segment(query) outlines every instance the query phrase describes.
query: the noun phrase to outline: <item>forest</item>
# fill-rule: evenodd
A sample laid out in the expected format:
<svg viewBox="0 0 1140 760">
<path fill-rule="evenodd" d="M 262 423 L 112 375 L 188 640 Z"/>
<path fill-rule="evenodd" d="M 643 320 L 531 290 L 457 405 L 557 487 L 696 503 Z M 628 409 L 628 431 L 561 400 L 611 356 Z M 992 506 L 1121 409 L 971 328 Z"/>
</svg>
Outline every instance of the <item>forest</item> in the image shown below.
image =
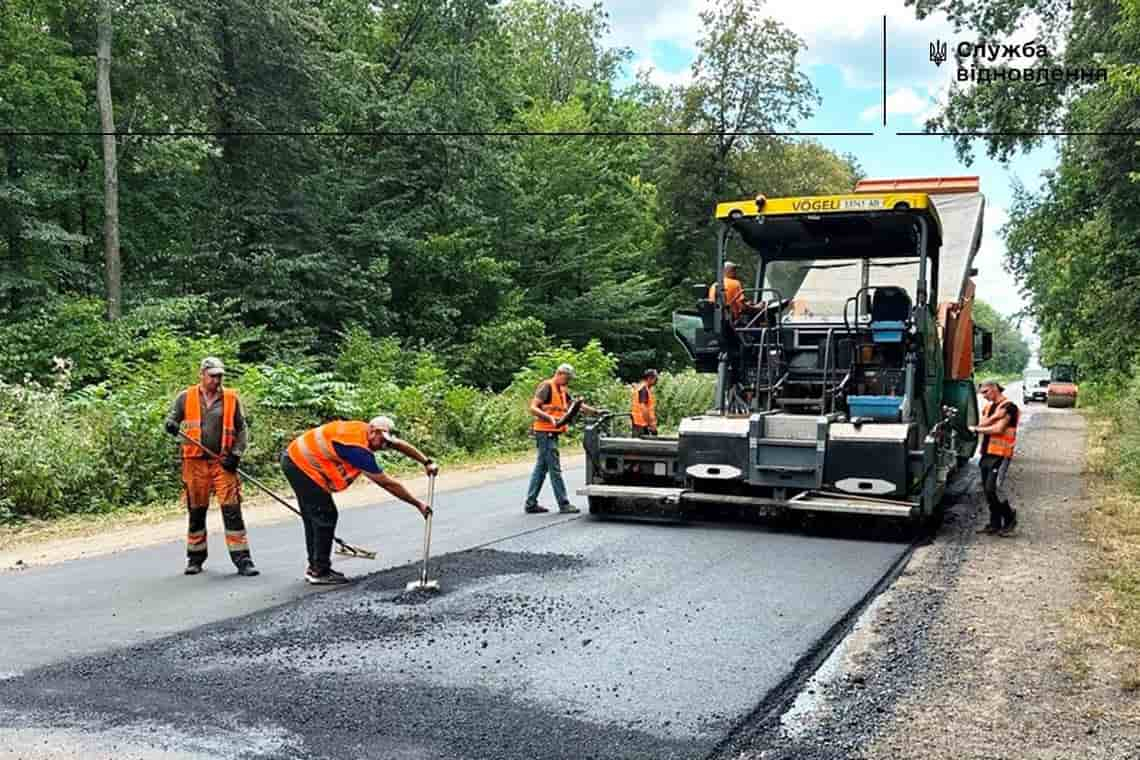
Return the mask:
<svg viewBox="0 0 1140 760">
<path fill-rule="evenodd" d="M 555 0 L 198 0 L 8 0 L 0 5 L 0 432 L 0 521 L 98 511 L 166 499 L 177 493 L 176 450 L 159 424 L 175 391 L 195 381 L 198 359 L 212 353 L 227 361 L 227 382 L 241 390 L 254 433 L 248 466 L 261 473 L 295 433 L 329 418 L 391 413 L 405 435 L 436 456 L 458 460 L 527 448 L 525 400 L 537 381 L 566 359 L 580 368 L 575 389 L 614 409 L 628 402 L 627 384 L 649 365 L 665 370 L 659 392 L 664 426 L 708 402 L 711 381 L 688 370 L 668 320 L 714 277 L 712 208 L 719 198 L 845 192 L 864 174 L 857 160 L 810 140 L 762 134 L 795 129 L 821 102 L 801 64 L 803 40 L 744 0 L 714 4 L 705 14 L 688 84 L 665 87 L 630 71 L 631 51 L 609 46 L 606 7 Z M 1136 199 L 1100 203 L 1089 227 L 1044 229 L 1051 203 L 1080 204 L 1071 194 L 1109 181 L 1085 161 L 1053 179 L 1054 195 L 1028 198 L 1011 221 L 1012 264 L 1035 289 L 1037 235 L 1103 243 L 1102 273 L 1119 264 L 1129 232 L 1111 225 Z M 1032 307 L 1054 356 L 1087 307 L 1049 303 L 1044 285 Z M 1136 351 L 1099 338 L 1070 348 L 1087 367 L 1094 352 L 1126 372 Z M 1087 118 L 1136 105 L 1106 91 Z M 1009 320 L 995 313 L 992 320 L 1019 339 Z M 1121 189 L 1134 179 L 1113 165 Z"/>
</svg>

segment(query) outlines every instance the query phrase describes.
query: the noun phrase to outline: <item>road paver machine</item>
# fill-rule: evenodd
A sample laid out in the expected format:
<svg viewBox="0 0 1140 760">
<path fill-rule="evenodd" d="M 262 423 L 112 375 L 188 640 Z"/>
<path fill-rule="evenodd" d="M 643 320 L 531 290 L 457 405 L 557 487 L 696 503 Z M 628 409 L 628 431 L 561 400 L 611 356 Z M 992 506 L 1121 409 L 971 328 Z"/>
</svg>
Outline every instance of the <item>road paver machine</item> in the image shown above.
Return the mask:
<svg viewBox="0 0 1140 760">
<path fill-rule="evenodd" d="M 792 511 L 858 514 L 920 522 L 937 515 L 949 474 L 973 455 L 978 440 L 967 428 L 978 420 L 973 364 L 989 356 L 991 338 L 972 324 L 974 259 L 981 242 L 984 205 L 977 176 L 860 182 L 852 195 L 768 198 L 719 203 L 715 212 L 718 223 L 716 299 L 673 314 L 673 330 L 698 371 L 716 374 L 715 408 L 682 420 L 676 437 L 637 437 L 619 432 L 616 415 L 601 418 L 586 428 L 587 476 L 583 489 L 592 515 L 667 520 L 697 518 L 705 511 L 727 507 L 764 516 Z M 745 289 L 751 308 L 735 320 L 723 297 L 725 260 L 746 261 L 753 272 Z"/>
</svg>

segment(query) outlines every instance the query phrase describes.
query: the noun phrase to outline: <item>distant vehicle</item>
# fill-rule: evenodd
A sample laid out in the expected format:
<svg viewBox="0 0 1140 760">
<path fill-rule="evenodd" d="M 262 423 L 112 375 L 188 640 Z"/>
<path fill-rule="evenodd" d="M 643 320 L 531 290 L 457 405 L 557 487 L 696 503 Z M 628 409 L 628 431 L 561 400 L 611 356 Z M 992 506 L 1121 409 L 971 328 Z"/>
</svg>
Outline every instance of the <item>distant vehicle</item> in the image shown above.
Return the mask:
<svg viewBox="0 0 1140 760">
<path fill-rule="evenodd" d="M 1058 364 L 1050 369 L 1050 381 L 1047 388 L 1046 402 L 1048 407 L 1072 407 L 1076 405 L 1077 401 L 1078 388 L 1076 383 L 1077 379 L 1077 371 L 1075 366 L 1070 364 Z"/>
<path fill-rule="evenodd" d="M 1039 369 L 1029 369 L 1024 372 L 1022 383 L 1023 395 L 1023 405 L 1034 401 L 1047 402 L 1047 389 L 1050 383 L 1051 376 L 1049 370 Z"/>
</svg>

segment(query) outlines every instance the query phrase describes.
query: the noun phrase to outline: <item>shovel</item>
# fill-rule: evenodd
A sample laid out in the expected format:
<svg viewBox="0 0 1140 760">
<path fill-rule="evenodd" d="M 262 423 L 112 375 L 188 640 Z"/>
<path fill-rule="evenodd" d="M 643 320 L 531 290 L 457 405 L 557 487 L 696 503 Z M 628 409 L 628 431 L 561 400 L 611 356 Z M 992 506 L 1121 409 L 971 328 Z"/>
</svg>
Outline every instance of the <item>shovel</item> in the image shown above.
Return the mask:
<svg viewBox="0 0 1140 760">
<path fill-rule="evenodd" d="M 424 554 L 422 572 L 419 580 L 410 582 L 406 586 L 406 592 L 422 591 L 427 592 L 440 592 L 439 580 L 428 580 L 428 569 L 431 533 L 432 518 L 434 511 L 435 475 L 429 475 L 428 493 L 429 511 L 425 521 Z"/>
</svg>

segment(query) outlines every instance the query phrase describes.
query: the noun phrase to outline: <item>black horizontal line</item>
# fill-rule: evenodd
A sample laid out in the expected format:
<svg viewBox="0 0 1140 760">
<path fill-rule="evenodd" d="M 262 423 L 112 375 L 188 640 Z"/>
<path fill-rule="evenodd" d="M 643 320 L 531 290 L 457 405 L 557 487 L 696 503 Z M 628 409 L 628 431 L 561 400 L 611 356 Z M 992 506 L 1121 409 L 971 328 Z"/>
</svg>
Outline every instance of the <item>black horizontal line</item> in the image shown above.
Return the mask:
<svg viewBox="0 0 1140 760">
<path fill-rule="evenodd" d="M 0 134 L 8 136 L 46 137 L 68 136 L 91 137 L 113 136 L 120 137 L 219 137 L 242 136 L 341 137 L 672 137 L 731 136 L 874 136 L 875 132 L 829 131 L 739 131 L 729 132 L 707 131 L 682 132 L 670 131 L 430 131 L 394 131 L 390 130 L 368 131 L 140 131 L 115 132 L 48 130 L 0 130 Z"/>
<path fill-rule="evenodd" d="M 1107 131 L 955 131 L 933 132 L 916 131 L 906 132 L 896 132 L 896 136 L 1075 136 L 1090 135 L 1113 136 L 1126 136 L 1131 135 L 1140 136 L 1140 131 L 1134 130 L 1119 131 L 1111 130 Z"/>
</svg>

